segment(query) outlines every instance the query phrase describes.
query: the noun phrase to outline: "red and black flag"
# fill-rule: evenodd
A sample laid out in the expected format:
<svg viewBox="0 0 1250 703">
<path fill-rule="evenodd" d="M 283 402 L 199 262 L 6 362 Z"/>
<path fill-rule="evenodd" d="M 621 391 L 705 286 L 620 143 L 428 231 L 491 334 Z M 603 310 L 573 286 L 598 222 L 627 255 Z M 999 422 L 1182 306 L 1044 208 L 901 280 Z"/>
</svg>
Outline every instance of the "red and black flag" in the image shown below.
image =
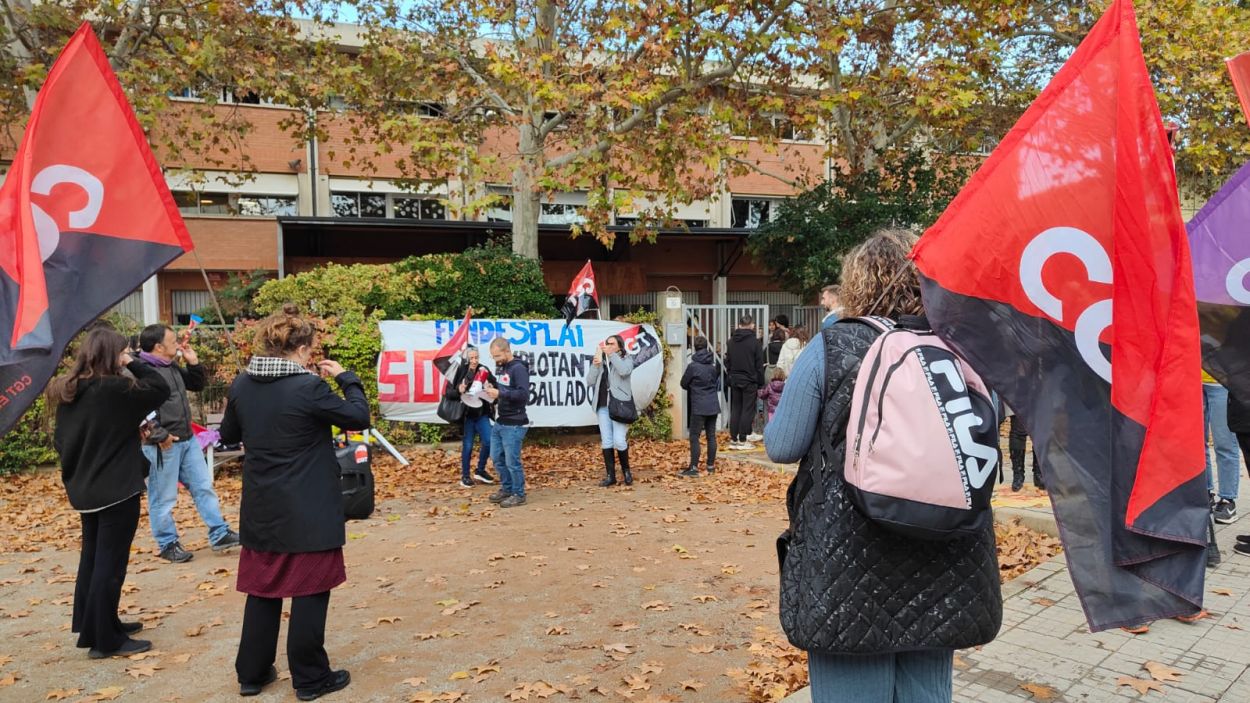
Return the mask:
<svg viewBox="0 0 1250 703">
<path fill-rule="evenodd" d="M 1235 89 L 1238 95 L 1245 119 L 1250 123 L 1250 51 L 1225 60 Z"/>
<path fill-rule="evenodd" d="M 1192 272 L 1169 145 L 1142 55 L 1132 2 L 1116 0 L 1051 82 L 917 246 L 913 256 L 920 271 L 926 309 L 933 326 L 1019 414 L 1033 438 L 1059 525 L 1071 574 L 1092 631 L 1196 612 L 1201 608 L 1209 510 L 1205 488 L 1198 328 Z"/>
<path fill-rule="evenodd" d="M 591 262 L 588 260 L 573 281 L 566 300 L 562 306 L 561 312 L 567 326 L 574 320 L 592 313 L 597 314 L 599 309 L 598 294 Z"/>
<path fill-rule="evenodd" d="M 126 296 L 159 269 L 193 246 L 182 218 L 130 106 L 90 25 L 84 23 L 68 42 L 38 94 L 21 143 L 0 192 L 0 435 L 13 425 L 53 375 L 66 345 L 85 325 Z"/>
<path fill-rule="evenodd" d="M 433 364 L 446 379 L 450 380 L 462 358 L 462 354 L 469 344 L 470 322 L 472 318 L 472 307 L 466 311 L 465 317 L 449 339 L 437 352 L 433 360 Z"/>
</svg>

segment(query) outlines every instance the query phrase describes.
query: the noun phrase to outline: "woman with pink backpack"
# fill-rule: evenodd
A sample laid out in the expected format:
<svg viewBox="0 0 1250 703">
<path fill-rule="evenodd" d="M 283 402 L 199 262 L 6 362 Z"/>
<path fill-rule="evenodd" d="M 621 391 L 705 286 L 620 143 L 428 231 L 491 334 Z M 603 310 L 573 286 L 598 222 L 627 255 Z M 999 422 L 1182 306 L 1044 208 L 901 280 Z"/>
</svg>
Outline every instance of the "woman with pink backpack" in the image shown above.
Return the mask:
<svg viewBox="0 0 1250 703">
<path fill-rule="evenodd" d="M 996 444 L 985 453 L 983 443 L 997 428 L 997 416 L 979 379 L 927 329 L 916 270 L 907 257 L 917 238 L 907 231 L 879 231 L 843 258 L 841 296 L 846 316 L 812 340 L 796 360 L 774 418 L 764 431 L 768 456 L 778 463 L 802 462 L 786 496 L 791 527 L 777 541 L 781 576 L 780 619 L 791 644 L 807 651 L 813 703 L 852 701 L 859 703 L 948 703 L 952 698 L 953 650 L 991 642 L 1001 626 L 1002 608 L 994 534 L 984 486 L 999 458 Z M 950 412 L 950 435 L 932 435 Z M 898 500 L 912 485 L 925 500 Z M 873 452 L 874 447 L 896 459 L 887 467 Z M 899 463 L 916 444 L 928 448 Z M 913 337 L 922 342 L 900 344 Z"/>
</svg>

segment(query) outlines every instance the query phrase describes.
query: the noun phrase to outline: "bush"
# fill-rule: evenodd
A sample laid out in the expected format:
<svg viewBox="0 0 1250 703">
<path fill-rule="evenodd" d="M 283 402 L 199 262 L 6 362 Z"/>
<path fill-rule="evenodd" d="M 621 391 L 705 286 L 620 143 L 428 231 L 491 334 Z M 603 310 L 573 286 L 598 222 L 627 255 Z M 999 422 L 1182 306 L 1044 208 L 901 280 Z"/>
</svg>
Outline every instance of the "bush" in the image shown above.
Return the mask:
<svg viewBox="0 0 1250 703">
<path fill-rule="evenodd" d="M 321 348 L 316 351 L 361 375 L 375 418 L 378 414 L 375 368 L 382 344 L 378 324 L 382 320 L 459 318 L 472 305 L 475 316 L 498 318 L 552 318 L 556 314 L 538 262 L 513 254 L 508 247 L 493 243 L 457 254 L 437 254 L 410 258 L 391 264 L 328 265 L 308 272 L 265 283 L 255 295 L 256 312 L 267 315 L 290 301 L 320 320 Z M 447 425 L 377 422 L 376 427 L 395 444 L 441 442 L 451 429 Z M 248 357 L 250 350 L 250 324 L 244 322 L 236 336 Z"/>
<path fill-rule="evenodd" d="M 0 441 L 0 474 L 7 474 L 32 469 L 42 465 L 51 464 L 57 462 L 57 455 L 52 445 L 51 419 L 44 397 L 40 395 L 16 424 Z"/>
</svg>

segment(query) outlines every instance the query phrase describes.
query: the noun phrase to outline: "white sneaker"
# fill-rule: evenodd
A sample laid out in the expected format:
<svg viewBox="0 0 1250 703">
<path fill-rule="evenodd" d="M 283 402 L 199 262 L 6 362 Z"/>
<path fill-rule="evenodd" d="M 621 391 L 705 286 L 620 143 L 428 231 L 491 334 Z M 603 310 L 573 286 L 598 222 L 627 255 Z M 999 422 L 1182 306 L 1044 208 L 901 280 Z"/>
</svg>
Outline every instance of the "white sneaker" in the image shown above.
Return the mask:
<svg viewBox="0 0 1250 703">
<path fill-rule="evenodd" d="M 753 433 L 747 436 L 747 442 L 757 442 L 762 441 L 763 437 L 762 435 Z"/>
<path fill-rule="evenodd" d="M 468 489 L 473 487 L 473 484 L 461 480 L 459 483 L 459 487 Z"/>
<path fill-rule="evenodd" d="M 753 451 L 756 447 L 752 442 L 748 441 L 749 442 L 742 442 L 739 447 L 740 450 L 747 451 Z"/>
</svg>

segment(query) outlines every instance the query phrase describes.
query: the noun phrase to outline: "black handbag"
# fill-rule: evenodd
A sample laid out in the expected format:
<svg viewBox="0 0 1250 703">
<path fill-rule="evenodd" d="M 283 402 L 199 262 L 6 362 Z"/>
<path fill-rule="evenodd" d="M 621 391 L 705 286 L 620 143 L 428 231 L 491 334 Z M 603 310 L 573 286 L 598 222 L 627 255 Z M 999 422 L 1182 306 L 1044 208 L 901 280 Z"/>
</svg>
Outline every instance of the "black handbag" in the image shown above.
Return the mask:
<svg viewBox="0 0 1250 703">
<path fill-rule="evenodd" d="M 367 443 L 348 441 L 336 445 L 336 457 L 339 464 L 344 513 L 346 520 L 362 520 L 370 517 L 375 508 L 375 491 L 374 478 L 371 468 L 371 448 Z"/>
<path fill-rule="evenodd" d="M 608 402 L 607 406 L 611 420 L 626 424 L 632 424 L 638 420 L 638 412 L 635 404 L 633 400 L 621 400 L 609 394 Z"/>
<path fill-rule="evenodd" d="M 450 424 L 455 424 L 459 423 L 463 420 L 465 407 L 460 399 L 451 399 L 444 393 L 437 407 L 436 414 L 442 419 Z"/>
</svg>

